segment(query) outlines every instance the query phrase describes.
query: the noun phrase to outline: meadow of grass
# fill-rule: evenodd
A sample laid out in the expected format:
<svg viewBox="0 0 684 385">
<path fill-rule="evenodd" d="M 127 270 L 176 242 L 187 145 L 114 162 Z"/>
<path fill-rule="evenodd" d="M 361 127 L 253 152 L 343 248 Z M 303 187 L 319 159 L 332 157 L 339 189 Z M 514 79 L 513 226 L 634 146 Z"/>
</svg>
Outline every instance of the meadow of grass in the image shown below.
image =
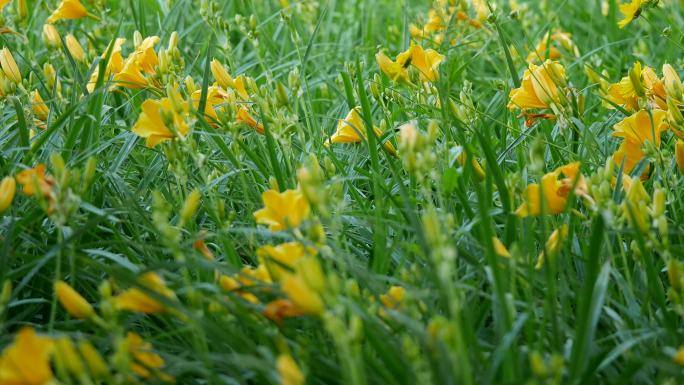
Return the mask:
<svg viewBox="0 0 684 385">
<path fill-rule="evenodd" d="M 682 0 L 425 0 L 0 0 L 0 284 L 0 385 L 177 383 L 182 384 L 583 384 L 684 384 L 684 179 L 684 87 L 681 82 L 684 6 Z"/>
</svg>

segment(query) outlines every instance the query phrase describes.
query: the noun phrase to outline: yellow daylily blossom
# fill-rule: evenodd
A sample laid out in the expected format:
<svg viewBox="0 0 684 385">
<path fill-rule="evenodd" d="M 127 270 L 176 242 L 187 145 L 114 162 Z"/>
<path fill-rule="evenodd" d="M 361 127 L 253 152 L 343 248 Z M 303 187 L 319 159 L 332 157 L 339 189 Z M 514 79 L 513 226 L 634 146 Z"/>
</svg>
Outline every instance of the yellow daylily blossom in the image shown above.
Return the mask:
<svg viewBox="0 0 684 385">
<path fill-rule="evenodd" d="M 390 309 L 395 309 L 399 307 L 404 300 L 406 293 L 406 289 L 400 286 L 393 286 L 388 289 L 387 293 L 379 296 L 379 299 L 383 306 Z"/>
<path fill-rule="evenodd" d="M 114 298 L 114 305 L 117 309 L 134 312 L 150 314 L 163 312 L 167 310 L 166 306 L 150 296 L 145 290 L 134 287 L 123 292 Z M 153 272 L 148 272 L 143 275 L 139 281 L 140 285 L 146 289 L 169 299 L 176 299 L 175 294 L 171 289 L 167 288 L 165 282 L 160 276 Z"/>
<path fill-rule="evenodd" d="M 24 327 L 17 334 L 13 343 L 4 349 L 0 357 L 0 384 L 7 385 L 48 385 L 52 383 L 54 379 L 50 363 L 50 359 L 54 350 L 54 343 L 48 338 L 37 335 L 33 329 L 29 327 Z"/>
<path fill-rule="evenodd" d="M 21 73 L 14 58 L 12 54 L 8 48 L 3 48 L 0 52 L 0 65 L 5 75 L 12 81 L 17 84 L 19 84 L 22 82 L 22 78 Z"/>
<path fill-rule="evenodd" d="M 237 122 L 242 123 L 254 129 L 258 133 L 263 135 L 265 131 L 264 126 L 260 123 L 250 114 L 249 109 L 246 105 L 242 105 L 237 107 L 236 120 Z"/>
<path fill-rule="evenodd" d="M 623 28 L 630 23 L 641 14 L 642 7 L 646 2 L 646 0 L 632 0 L 628 3 L 620 4 L 618 9 L 624 18 L 618 22 L 619 27 Z"/>
<path fill-rule="evenodd" d="M 660 146 L 660 140 L 661 132 L 668 128 L 667 117 L 667 113 L 662 110 L 655 110 L 649 111 L 641 110 L 636 113 L 624 119 L 614 126 L 613 136 L 620 137 L 624 139 L 618 150 L 614 153 L 613 158 L 614 162 L 619 166 L 624 162 L 624 173 L 630 173 L 641 159 L 644 157 L 643 146 L 647 141 L 658 147 Z"/>
<path fill-rule="evenodd" d="M 345 119 L 338 121 L 337 130 L 329 139 L 328 143 L 332 143 L 336 144 L 341 143 L 358 143 L 362 141 L 362 138 L 366 138 L 367 130 L 360 113 L 361 107 L 356 107 L 349 111 L 349 112 Z M 393 155 L 396 155 L 396 150 L 394 146 L 390 141 L 386 141 L 383 145 L 386 151 Z M 378 128 L 374 126 L 373 131 L 378 138 L 382 135 L 382 131 Z"/>
<path fill-rule="evenodd" d="M 310 247 L 307 248 L 302 244 L 298 242 L 287 242 L 276 246 L 270 245 L 263 246 L 257 249 L 257 255 L 262 263 L 269 271 L 271 277 L 276 280 L 292 271 L 297 263 L 307 254 L 312 254 L 316 251 Z"/>
<path fill-rule="evenodd" d="M 303 385 L 305 382 L 305 378 L 294 359 L 288 354 L 282 354 L 277 357 L 276 363 L 276 368 L 280 378 L 280 385 Z"/>
<path fill-rule="evenodd" d="M 376 60 L 381 70 L 393 81 L 408 81 L 409 77 L 408 68 L 411 63 L 412 57 L 412 50 L 410 49 L 397 55 L 395 62 L 388 57 L 387 57 L 384 52 L 380 51 L 376 54 Z"/>
<path fill-rule="evenodd" d="M 410 48 L 411 58 L 411 65 L 415 67 L 419 72 L 423 81 L 436 81 L 439 77 L 438 66 L 445 60 L 445 56 L 432 49 L 425 50 L 421 45 L 414 45 Z"/>
<path fill-rule="evenodd" d="M 113 74 L 119 73 L 124 68 L 124 60 L 121 53 L 123 44 L 126 42 L 126 38 L 118 38 L 112 42 L 113 45 L 110 56 L 105 69 L 104 77 L 107 79 Z M 92 73 L 87 86 L 88 92 L 93 92 L 99 76 L 99 68 Z M 101 57 L 102 60 L 106 59 L 109 49 L 109 45 Z"/>
<path fill-rule="evenodd" d="M 137 121 L 132 129 L 132 132 L 146 139 L 146 146 L 151 148 L 164 141 L 179 137 L 184 138 L 188 133 L 190 128 L 186 120 L 189 113 L 188 105 L 184 102 L 176 103 L 169 97 L 165 97 L 160 100 L 149 99 L 142 103 L 142 111 Z M 174 98 L 181 98 L 177 94 Z M 181 107 L 181 112 L 176 109 Z"/>
<path fill-rule="evenodd" d="M 307 284 L 302 277 L 295 275 L 287 275 L 282 281 L 281 286 L 283 291 L 294 304 L 308 314 L 315 315 L 319 315 L 323 313 L 324 309 L 324 304 L 319 294 Z"/>
<path fill-rule="evenodd" d="M 680 346 L 677 351 L 675 355 L 673 357 L 673 362 L 674 362 L 680 365 L 684 366 L 684 346 Z"/>
<path fill-rule="evenodd" d="M 47 23 L 53 23 L 60 20 L 71 19 L 77 19 L 82 18 L 88 16 L 88 10 L 83 6 L 79 0 L 62 0 L 62 1 L 55 11 L 51 14 L 47 20 Z"/>
<path fill-rule="evenodd" d="M 234 102 L 228 93 L 223 89 L 217 86 L 211 86 L 207 88 L 207 93 L 206 104 L 204 114 L 208 124 L 215 128 L 218 124 L 219 119 L 216 111 L 225 111 L 228 104 Z M 197 90 L 191 94 L 194 109 L 198 109 L 201 98 L 202 90 Z"/>
<path fill-rule="evenodd" d="M 83 319 L 87 319 L 95 316 L 95 312 L 93 308 L 75 289 L 65 282 L 60 280 L 56 282 L 54 286 L 56 295 L 59 301 L 69 314 L 76 318 Z"/>
<path fill-rule="evenodd" d="M 610 109 L 614 108 L 612 104 L 619 105 L 629 112 L 639 110 L 639 98 L 646 100 L 652 105 L 662 109 L 667 109 L 665 85 L 658 77 L 654 69 L 647 66 L 642 66 L 640 62 L 636 62 L 627 75 L 618 82 L 608 86 L 606 98 L 608 102 L 603 105 Z"/>
<path fill-rule="evenodd" d="M 259 299 L 251 292 L 244 289 L 254 286 L 271 284 L 273 281 L 268 270 L 264 264 L 260 264 L 256 268 L 251 266 L 244 266 L 235 277 L 225 276 L 221 276 L 219 280 L 219 285 L 223 290 L 236 293 L 246 300 L 253 303 L 259 303 Z"/>
<path fill-rule="evenodd" d="M 16 182 L 13 176 L 5 176 L 0 183 L 0 214 L 9 208 L 14 198 L 16 191 Z"/>
<path fill-rule="evenodd" d="M 307 219 L 310 213 L 310 206 L 303 194 L 298 190 L 287 190 L 281 193 L 275 190 L 268 190 L 262 193 L 264 208 L 258 210 L 253 214 L 257 223 L 261 224 L 268 225 L 270 231 L 280 231 L 292 228 L 298 227 L 303 221 Z"/>
<path fill-rule="evenodd" d="M 547 60 L 541 65 L 530 64 L 523 76 L 521 87 L 511 90 L 509 97 L 510 99 L 508 106 L 509 109 L 519 108 L 523 110 L 530 109 L 544 109 L 548 108 L 553 104 L 561 104 L 563 96 L 562 89 L 566 82 L 565 77 L 565 69 L 562 64 L 556 61 Z"/>
<path fill-rule="evenodd" d="M 525 200 L 523 204 L 516 210 L 516 214 L 521 217 L 534 216 L 538 216 L 542 214 L 542 201 L 545 214 L 559 214 L 564 211 L 571 190 L 574 185 L 574 193 L 578 196 L 583 196 L 587 194 L 587 186 L 583 176 L 579 172 L 580 162 L 574 162 L 569 164 L 562 166 L 550 173 L 545 174 L 542 178 L 541 185 L 535 183 L 528 185 L 524 194 Z M 558 180 L 561 175 L 565 178 Z"/>
<path fill-rule="evenodd" d="M 96 379 L 104 378 L 109 375 L 109 370 L 107 365 L 102 356 L 94 346 L 88 341 L 85 340 L 78 343 L 78 349 L 81 355 L 84 359 L 86 365 L 91 375 Z"/>
</svg>

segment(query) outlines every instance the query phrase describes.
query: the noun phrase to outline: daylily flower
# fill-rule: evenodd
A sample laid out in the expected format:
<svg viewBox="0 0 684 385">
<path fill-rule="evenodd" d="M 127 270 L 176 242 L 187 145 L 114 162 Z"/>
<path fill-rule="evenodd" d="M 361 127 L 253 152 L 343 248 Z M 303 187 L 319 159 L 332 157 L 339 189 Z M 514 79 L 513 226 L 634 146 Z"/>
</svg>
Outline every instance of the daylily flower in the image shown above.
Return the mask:
<svg viewBox="0 0 684 385">
<path fill-rule="evenodd" d="M 509 251 L 501 240 L 497 237 L 492 237 L 492 240 L 495 253 L 501 257 L 508 258 L 512 257 Z"/>
<path fill-rule="evenodd" d="M 436 81 L 439 77 L 438 66 L 445 60 L 445 56 L 432 49 L 424 50 L 422 46 L 418 45 L 414 45 L 410 48 L 411 58 L 411 65 L 418 69 L 422 79 L 425 81 Z"/>
<path fill-rule="evenodd" d="M 33 329 L 29 327 L 24 327 L 17 334 L 13 343 L 4 349 L 0 357 L 0 384 L 15 385 L 47 385 L 53 383 L 53 374 L 51 369 L 50 360 L 54 350 L 54 343 L 48 338 L 37 335 Z"/>
<path fill-rule="evenodd" d="M 640 62 L 636 62 L 629 72 L 627 76 L 623 77 L 618 83 L 612 84 L 608 87 L 606 98 L 609 103 L 603 103 L 608 108 L 613 108 L 612 104 L 619 105 L 629 112 L 639 110 L 639 98 L 646 100 L 653 106 L 657 106 L 662 109 L 667 109 L 665 87 L 662 81 L 658 77 L 654 69 L 647 66 L 643 67 Z"/>
<path fill-rule="evenodd" d="M 273 281 L 268 270 L 264 264 L 260 264 L 256 268 L 251 266 L 244 266 L 235 277 L 225 276 L 221 276 L 219 280 L 219 285 L 223 290 L 236 293 L 246 300 L 252 303 L 259 303 L 259 300 L 251 291 L 245 290 L 253 286 L 273 284 Z"/>
<path fill-rule="evenodd" d="M 650 111 L 640 110 L 640 111 L 624 119 L 614 126 L 613 136 L 624 138 L 624 140 L 613 156 L 614 161 L 619 167 L 624 161 L 624 172 L 629 173 L 633 170 L 637 163 L 644 157 L 643 146 L 647 141 L 658 147 L 660 146 L 660 140 L 661 132 L 668 128 L 667 119 L 667 113 L 662 110 L 654 110 Z"/>
<path fill-rule="evenodd" d="M 366 138 L 367 130 L 360 113 L 360 107 L 354 107 L 343 120 L 339 120 L 336 132 L 329 138 L 329 143 L 358 143 L 362 141 L 362 138 Z M 386 151 L 393 155 L 396 155 L 396 150 L 390 141 L 386 141 L 383 145 Z M 374 127 L 373 131 L 378 139 L 382 134 L 379 128 Z"/>
<path fill-rule="evenodd" d="M 625 17 L 618 22 L 619 27 L 623 28 L 630 23 L 641 14 L 642 7 L 646 2 L 646 0 L 632 0 L 628 3 L 620 4 L 619 9 L 620 13 Z"/>
<path fill-rule="evenodd" d="M 319 294 L 305 282 L 303 278 L 297 275 L 290 274 L 283 279 L 281 285 L 283 291 L 295 305 L 308 314 L 315 315 L 319 315 L 323 313 L 324 309 L 324 304 Z"/>
<path fill-rule="evenodd" d="M 251 115 L 247 106 L 243 105 L 237 107 L 236 120 L 237 122 L 242 123 L 254 129 L 258 133 L 263 135 L 265 131 L 264 126 L 260 123 Z"/>
<path fill-rule="evenodd" d="M 53 23 L 60 20 L 69 19 L 77 19 L 88 16 L 88 10 L 83 6 L 79 0 L 62 0 L 62 1 L 56 10 L 51 14 L 47 20 L 47 23 Z"/>
<path fill-rule="evenodd" d="M 114 306 L 120 310 L 149 314 L 165 312 L 167 308 L 166 306 L 150 296 L 145 290 L 135 287 L 124 291 L 113 299 Z M 173 291 L 167 287 L 164 281 L 160 276 L 153 272 L 147 272 L 139 280 L 140 285 L 146 289 L 169 299 L 175 299 L 176 297 Z"/>
<path fill-rule="evenodd" d="M 276 280 L 291 272 L 297 262 L 299 262 L 306 254 L 314 254 L 315 250 L 309 247 L 307 248 L 302 244 L 298 242 L 288 242 L 276 246 L 268 245 L 262 246 L 257 251 L 257 255 L 262 263 L 269 270 L 271 277 Z"/>
<path fill-rule="evenodd" d="M 169 97 L 165 97 L 160 100 L 149 99 L 142 103 L 142 111 L 136 123 L 131 131 L 141 137 L 146 138 L 146 146 L 150 148 L 154 147 L 161 142 L 172 139 L 178 136 L 185 137 L 188 133 L 190 129 L 186 119 L 189 114 L 188 106 L 185 102 L 176 103 Z M 180 95 L 174 96 L 180 99 Z M 180 112 L 177 108 L 181 108 Z"/>
<path fill-rule="evenodd" d="M 124 68 L 124 60 L 121 53 L 123 44 L 126 42 L 126 38 L 118 38 L 112 42 L 113 46 L 104 75 L 105 79 L 109 79 L 110 75 L 119 73 Z M 99 67 L 92 74 L 87 86 L 88 92 L 93 92 L 99 76 Z M 101 57 L 103 61 L 109 52 L 109 45 Z"/>
<path fill-rule="evenodd" d="M 307 219 L 310 213 L 310 206 L 303 194 L 298 190 L 287 190 L 281 193 L 275 190 L 268 190 L 262 193 L 263 202 L 265 207 L 253 213 L 257 223 L 268 225 L 270 231 L 281 231 L 286 229 L 298 227 L 303 221 Z"/>
<path fill-rule="evenodd" d="M 381 51 L 376 54 L 376 60 L 381 70 L 393 81 L 408 81 L 409 77 L 408 68 L 411 63 L 412 51 L 410 49 L 397 55 L 396 59 L 394 62 Z"/>
<path fill-rule="evenodd" d="M 234 102 L 234 97 L 232 98 L 228 93 L 218 86 L 211 86 L 207 88 L 207 93 L 206 104 L 204 114 L 208 124 L 215 128 L 218 125 L 219 119 L 216 111 L 225 111 L 227 104 Z M 195 109 L 199 108 L 199 104 L 201 99 L 202 90 L 198 90 L 192 93 L 192 98 L 193 106 Z"/>
<path fill-rule="evenodd" d="M 12 202 L 16 192 L 16 183 L 15 179 L 11 176 L 6 176 L 0 183 L 0 213 L 1 213 L 8 209 Z"/>
<path fill-rule="evenodd" d="M 563 94 L 562 89 L 565 85 L 565 68 L 559 62 L 548 60 L 541 65 L 530 64 L 523 76 L 521 87 L 511 90 L 510 94 L 509 109 L 519 108 L 524 110 L 529 109 L 545 109 L 550 108 L 552 104 L 558 105 L 563 103 Z"/>
<path fill-rule="evenodd" d="M 516 214 L 521 217 L 534 216 L 538 216 L 542 214 L 542 201 L 543 203 L 543 213 L 548 214 L 561 214 L 565 209 L 570 192 L 574 185 L 574 194 L 578 196 L 587 196 L 587 186 L 583 176 L 579 172 L 580 162 L 574 162 L 558 168 L 552 172 L 542 176 L 541 185 L 535 183 L 528 185 L 524 194 L 525 200 L 523 204 L 516 210 Z M 561 174 L 565 178 L 558 179 Z"/>
</svg>

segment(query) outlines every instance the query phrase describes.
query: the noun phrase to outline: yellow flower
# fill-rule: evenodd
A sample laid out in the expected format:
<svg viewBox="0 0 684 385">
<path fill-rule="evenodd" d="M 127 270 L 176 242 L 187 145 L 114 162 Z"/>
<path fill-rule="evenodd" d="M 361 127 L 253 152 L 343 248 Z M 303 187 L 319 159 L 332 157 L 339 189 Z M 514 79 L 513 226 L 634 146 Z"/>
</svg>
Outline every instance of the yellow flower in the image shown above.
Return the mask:
<svg viewBox="0 0 684 385">
<path fill-rule="evenodd" d="M 12 202 L 16 192 L 16 183 L 15 179 L 11 176 L 6 176 L 0 183 L 0 213 L 1 213 L 8 209 Z"/>
<path fill-rule="evenodd" d="M 236 118 L 237 122 L 242 123 L 254 129 L 258 133 L 263 135 L 265 130 L 262 124 L 260 123 L 251 115 L 247 106 L 242 105 L 237 108 Z"/>
<path fill-rule="evenodd" d="M 541 65 L 530 64 L 528 69 L 524 73 L 521 87 L 511 90 L 510 94 L 509 109 L 519 108 L 524 110 L 527 109 L 544 109 L 549 108 L 551 104 L 562 104 L 562 95 L 561 89 L 565 84 L 565 68 L 559 62 L 548 60 Z"/>
<path fill-rule="evenodd" d="M 545 262 L 546 258 L 546 251 L 548 251 L 549 258 L 555 256 L 558 252 L 563 241 L 567 238 L 569 229 L 567 224 L 563 224 L 559 229 L 554 230 L 548 239 L 546 243 L 545 248 L 539 255 L 535 267 L 538 270 L 542 268 Z"/>
<path fill-rule="evenodd" d="M 35 168 L 23 170 L 17 174 L 16 179 L 17 182 L 22 185 L 22 190 L 25 195 L 32 196 L 38 192 L 47 197 L 52 194 L 52 186 L 54 185 L 54 181 L 52 177 L 45 174 L 46 170 L 46 166 L 43 164 L 38 164 Z"/>
<path fill-rule="evenodd" d="M 680 139 L 676 142 L 675 149 L 675 154 L 676 162 L 681 173 L 684 174 L 684 141 Z M 2 207 L 0 205 L 0 211 L 2 211 Z M 0 192 L 2 189 L 0 185 L 0 187 Z"/>
<path fill-rule="evenodd" d="M 386 294 L 380 295 L 379 299 L 383 306 L 390 309 L 395 309 L 399 307 L 404 300 L 406 293 L 405 287 L 397 286 L 393 286 L 388 289 Z"/>
<path fill-rule="evenodd" d="M 47 20 L 47 23 L 53 23 L 60 20 L 69 19 L 77 19 L 88 16 L 88 12 L 85 7 L 81 4 L 79 0 L 62 0 L 62 1 L 56 10 L 51 14 Z"/>
<path fill-rule="evenodd" d="M 10 4 L 12 0 L 0 0 L 0 10 L 2 10 L 6 5 Z"/>
<path fill-rule="evenodd" d="M 310 215 L 310 208 L 309 204 L 300 190 L 287 190 L 281 193 L 274 190 L 266 190 L 262 195 L 264 206 L 265 207 L 253 213 L 257 223 L 269 226 L 270 231 L 281 231 L 290 228 L 298 227 Z"/>
<path fill-rule="evenodd" d="M 95 316 L 95 312 L 93 308 L 78 292 L 65 282 L 61 281 L 57 281 L 55 284 L 55 292 L 59 301 L 69 314 L 76 318 L 83 319 L 87 319 Z"/>
<path fill-rule="evenodd" d="M 307 254 L 312 254 L 316 252 L 311 248 L 305 248 L 304 245 L 298 242 L 288 242 L 276 246 L 268 245 L 263 246 L 257 249 L 257 255 L 262 263 L 269 271 L 271 277 L 276 280 L 292 271 L 296 264 Z"/>
<path fill-rule="evenodd" d="M 167 288 L 162 278 L 153 272 L 148 272 L 143 275 L 139 281 L 140 285 L 147 290 L 134 287 L 123 292 L 114 298 L 114 305 L 117 309 L 122 310 L 147 314 L 160 313 L 166 311 L 166 306 L 147 294 L 148 290 L 154 292 L 161 296 L 171 299 L 176 299 L 175 294 L 171 289 Z"/>
<path fill-rule="evenodd" d="M 3 71 L 8 78 L 13 82 L 18 84 L 22 82 L 22 77 L 19 69 L 15 61 L 11 52 L 7 48 L 3 48 L 0 52 L 0 65 Z"/>
<path fill-rule="evenodd" d="M 123 38 L 118 38 L 112 43 L 113 45 L 112 50 L 105 71 L 104 76 L 107 80 L 110 75 L 119 73 L 124 68 L 124 60 L 121 53 L 123 44 L 127 41 Z M 92 74 L 87 86 L 88 92 L 93 92 L 99 76 L 99 66 Z M 109 52 L 109 45 L 101 57 L 103 61 Z"/>
<path fill-rule="evenodd" d="M 674 362 L 680 365 L 684 366 L 684 346 L 680 346 L 673 358 L 673 362 Z"/>
<path fill-rule="evenodd" d="M 136 123 L 131 131 L 141 137 L 146 138 L 146 146 L 150 148 L 154 147 L 161 142 L 172 139 L 178 136 L 185 137 L 188 133 L 190 129 L 186 121 L 188 114 L 188 106 L 184 103 L 174 103 L 170 97 L 165 97 L 160 100 L 149 99 L 142 103 L 142 111 Z M 181 104 L 182 111 L 177 111 L 176 104 Z"/>
<path fill-rule="evenodd" d="M 74 59 L 78 61 L 83 62 L 87 61 L 87 58 L 82 46 L 76 38 L 72 34 L 68 34 L 65 40 L 67 48 Z"/>
<path fill-rule="evenodd" d="M 226 69 L 218 60 L 214 59 L 210 64 L 210 68 L 211 72 L 219 86 L 224 89 L 235 88 L 235 82 Z"/>
<path fill-rule="evenodd" d="M 56 27 L 52 24 L 43 24 L 43 39 L 47 46 L 54 48 L 59 48 L 61 45 L 61 40 L 60 35 Z"/>
<path fill-rule="evenodd" d="M 338 123 L 336 132 L 329 138 L 329 143 L 358 143 L 362 141 L 362 138 L 366 138 L 366 127 L 360 113 L 360 107 L 354 107 L 343 120 L 339 120 Z M 396 155 L 396 150 L 390 141 L 386 141 L 383 145 L 386 151 L 393 155 Z M 382 134 L 379 128 L 375 127 L 372 129 L 378 139 Z"/>
<path fill-rule="evenodd" d="M 646 1 L 644 0 L 631 0 L 631 2 L 622 4 L 619 5 L 619 10 L 621 14 L 625 17 L 618 22 L 619 27 L 623 28 L 630 23 L 637 17 L 641 14 L 642 7 Z"/>
<path fill-rule="evenodd" d="M 660 146 L 660 140 L 661 132 L 668 128 L 667 119 L 667 113 L 662 110 L 655 110 L 649 111 L 641 110 L 636 113 L 624 119 L 614 126 L 613 136 L 620 137 L 624 139 L 621 145 L 612 157 L 614 161 L 619 167 L 624 161 L 624 173 L 630 173 L 640 160 L 644 157 L 643 146 L 647 141 L 658 147 Z"/>
<path fill-rule="evenodd" d="M 572 34 L 564 32 L 557 31 L 550 35 L 548 31 L 537 45 L 532 53 L 531 51 L 527 58 L 527 62 L 534 62 L 534 61 L 546 58 L 552 60 L 557 60 L 562 58 L 562 52 L 560 49 L 579 57 L 579 52 L 576 46 L 572 40 Z"/>
<path fill-rule="evenodd" d="M 411 63 L 412 50 L 410 49 L 401 53 L 397 56 L 394 62 L 381 51 L 376 54 L 376 60 L 381 70 L 393 81 L 409 81 L 408 67 Z"/>
<path fill-rule="evenodd" d="M 30 97 L 32 101 L 32 111 L 35 117 L 41 121 L 46 123 L 49 113 L 49 109 L 42 98 L 40 94 L 36 89 L 30 93 Z"/>
<path fill-rule="evenodd" d="M 287 275 L 282 282 L 282 290 L 294 304 L 308 314 L 315 315 L 323 314 L 324 308 L 323 302 L 319 294 L 313 289 L 307 285 L 303 278 L 295 275 Z"/>
<path fill-rule="evenodd" d="M 579 162 L 574 162 L 558 168 L 552 172 L 544 175 L 541 181 L 541 186 L 535 183 L 528 185 L 524 194 L 526 199 L 523 204 L 516 210 L 516 214 L 521 217 L 534 216 L 538 216 L 542 214 L 542 201 L 544 206 L 544 213 L 549 214 L 559 214 L 564 211 L 570 191 L 574 185 L 575 188 L 574 193 L 578 196 L 583 196 L 587 194 L 587 187 L 584 178 L 579 172 Z M 560 180 L 558 179 L 561 174 L 565 177 Z"/>
<path fill-rule="evenodd" d="M 509 251 L 501 240 L 497 237 L 492 237 L 493 247 L 494 245 L 494 250 L 497 255 L 501 257 L 510 258 L 511 256 L 510 252 Z"/>
<path fill-rule="evenodd" d="M 277 357 L 276 363 L 276 368 L 280 378 L 280 385 L 303 385 L 305 382 L 305 378 L 294 359 L 288 354 L 282 354 Z"/>
<path fill-rule="evenodd" d="M 155 377 L 167 382 L 175 382 L 172 377 L 160 371 L 165 365 L 164 359 L 159 355 L 153 351 L 153 346 L 136 333 L 128 332 L 125 341 L 128 352 L 133 356 L 135 362 L 131 363 L 131 370 L 139 376 L 144 378 Z"/>
<path fill-rule="evenodd" d="M 432 49 L 425 50 L 419 45 L 413 45 L 409 50 L 411 54 L 411 65 L 418 69 L 422 79 L 425 81 L 436 81 L 439 77 L 438 66 L 445 60 L 445 56 Z"/>
<path fill-rule="evenodd" d="M 667 109 L 665 85 L 658 77 L 654 69 L 647 66 L 643 67 L 640 62 L 636 62 L 629 72 L 627 76 L 623 77 L 619 82 L 608 86 L 606 98 L 609 103 L 604 103 L 604 106 L 610 109 L 614 108 L 612 104 L 618 105 L 630 112 L 639 109 L 639 97 L 649 101 L 651 105 L 663 109 Z"/>
<path fill-rule="evenodd" d="M 29 327 L 24 327 L 17 334 L 13 343 L 4 349 L 0 358 L 0 384 L 7 385 L 47 385 L 53 382 L 53 375 L 50 364 L 50 358 L 53 352 L 54 346 L 53 342 L 48 338 L 36 335 L 35 331 Z"/>
<path fill-rule="evenodd" d="M 94 346 L 90 342 L 86 341 L 82 341 L 78 343 L 78 348 L 81 355 L 83 357 L 91 375 L 97 379 L 105 377 L 109 375 L 109 370 L 106 363 L 100 354 Z"/>
</svg>

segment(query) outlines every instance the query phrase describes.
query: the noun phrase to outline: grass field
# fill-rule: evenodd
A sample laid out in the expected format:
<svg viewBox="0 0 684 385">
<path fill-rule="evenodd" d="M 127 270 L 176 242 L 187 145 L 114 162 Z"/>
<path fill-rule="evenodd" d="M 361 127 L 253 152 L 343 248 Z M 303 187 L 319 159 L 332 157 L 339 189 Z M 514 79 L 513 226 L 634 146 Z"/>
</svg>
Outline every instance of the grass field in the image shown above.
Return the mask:
<svg viewBox="0 0 684 385">
<path fill-rule="evenodd" d="M 683 384 L 684 380 L 684 88 L 679 76 L 684 66 L 684 0 L 121 0 L 0 0 L 0 285 L 0 385 L 83 384 L 478 384 Z"/>
</svg>

